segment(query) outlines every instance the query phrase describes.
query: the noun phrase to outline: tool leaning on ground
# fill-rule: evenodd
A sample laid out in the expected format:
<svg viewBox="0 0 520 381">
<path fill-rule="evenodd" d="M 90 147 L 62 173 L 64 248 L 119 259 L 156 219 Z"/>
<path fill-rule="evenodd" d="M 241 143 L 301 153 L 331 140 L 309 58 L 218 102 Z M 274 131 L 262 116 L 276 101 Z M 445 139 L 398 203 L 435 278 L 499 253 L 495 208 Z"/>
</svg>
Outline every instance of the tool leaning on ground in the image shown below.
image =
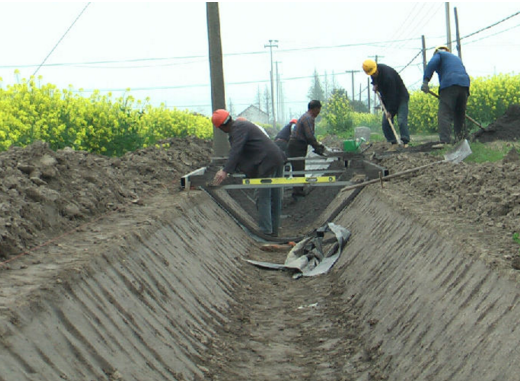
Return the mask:
<svg viewBox="0 0 520 381">
<path fill-rule="evenodd" d="M 351 190 L 375 183 L 381 183 L 400 176 L 418 171 L 426 168 L 432 166 L 443 163 L 451 162 L 455 164 L 463 161 L 467 157 L 472 154 L 468 141 L 464 139 L 449 152 L 444 155 L 444 160 L 441 160 L 421 166 L 413 168 L 400 172 L 390 175 L 385 176 L 378 179 L 371 180 L 358 184 L 350 186 L 347 186 L 341 189 L 340 192 Z"/>
<path fill-rule="evenodd" d="M 391 118 L 388 117 L 388 114 L 381 97 L 380 93 L 377 91 L 375 91 L 378 97 L 383 111 L 385 115 L 386 116 L 392 130 L 397 143 L 401 146 L 403 145 L 402 141 L 399 138 L 397 134 Z"/>
</svg>

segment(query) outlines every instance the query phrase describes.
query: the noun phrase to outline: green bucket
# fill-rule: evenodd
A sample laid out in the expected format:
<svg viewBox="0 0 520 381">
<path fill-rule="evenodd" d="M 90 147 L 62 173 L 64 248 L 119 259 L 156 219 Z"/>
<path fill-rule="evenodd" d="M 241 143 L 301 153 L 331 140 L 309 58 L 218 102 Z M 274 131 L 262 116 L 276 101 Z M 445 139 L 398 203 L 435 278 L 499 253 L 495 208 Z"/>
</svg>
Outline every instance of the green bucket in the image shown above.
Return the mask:
<svg viewBox="0 0 520 381">
<path fill-rule="evenodd" d="M 344 140 L 343 145 L 343 151 L 346 152 L 357 152 L 359 147 L 361 143 L 356 141 L 357 140 Z"/>
</svg>

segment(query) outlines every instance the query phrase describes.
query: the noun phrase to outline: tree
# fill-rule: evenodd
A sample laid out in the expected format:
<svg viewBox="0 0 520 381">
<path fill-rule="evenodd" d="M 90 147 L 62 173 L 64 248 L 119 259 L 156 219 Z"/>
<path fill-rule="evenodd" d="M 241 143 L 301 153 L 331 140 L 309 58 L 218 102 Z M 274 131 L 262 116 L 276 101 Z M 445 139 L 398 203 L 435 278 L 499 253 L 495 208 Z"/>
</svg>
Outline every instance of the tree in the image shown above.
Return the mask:
<svg viewBox="0 0 520 381">
<path fill-rule="evenodd" d="M 231 98 L 229 98 L 228 103 L 228 110 L 231 115 L 235 115 L 233 102 L 232 102 Z"/>
<path fill-rule="evenodd" d="M 348 98 L 345 89 L 340 88 L 332 91 L 331 96 L 324 106 L 324 109 L 321 114 L 326 123 L 327 132 L 333 135 L 347 136 L 353 131 L 353 122 L 352 107 Z"/>
<path fill-rule="evenodd" d="M 258 109 L 262 110 L 262 95 L 259 87 L 257 87 L 257 92 L 256 96 L 255 103 L 258 108 Z"/>
<path fill-rule="evenodd" d="M 320 81 L 319 76 L 316 70 L 315 69 L 314 75 L 313 82 L 309 90 L 308 96 L 310 100 L 315 100 L 324 101 L 325 99 L 323 88 Z"/>
<path fill-rule="evenodd" d="M 269 120 L 271 120 L 271 114 L 269 105 L 271 104 L 271 98 L 270 91 L 267 86 L 265 86 L 264 95 L 264 104 L 266 105 L 266 109 L 265 111 L 267 114 Z"/>
<path fill-rule="evenodd" d="M 353 111 L 361 113 L 368 113 L 369 111 L 367 105 L 363 102 L 358 100 L 355 100 L 351 101 L 351 104 Z"/>
</svg>

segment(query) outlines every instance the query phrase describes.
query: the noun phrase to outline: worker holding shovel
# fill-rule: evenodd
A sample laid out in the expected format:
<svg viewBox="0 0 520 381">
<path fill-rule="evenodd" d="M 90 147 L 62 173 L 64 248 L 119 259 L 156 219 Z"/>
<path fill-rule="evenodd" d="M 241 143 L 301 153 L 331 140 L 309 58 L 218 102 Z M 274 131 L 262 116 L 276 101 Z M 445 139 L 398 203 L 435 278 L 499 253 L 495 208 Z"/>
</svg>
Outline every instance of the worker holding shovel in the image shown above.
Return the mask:
<svg viewBox="0 0 520 381">
<path fill-rule="evenodd" d="M 439 95 L 438 124 L 439 136 L 441 144 L 448 144 L 452 143 L 452 131 L 451 127 L 452 123 L 456 142 L 466 138 L 467 132 L 465 126 L 466 108 L 469 95 L 470 79 L 460 58 L 450 52 L 447 46 L 442 45 L 435 49 L 433 57 L 428 63 L 425 70 L 421 90 L 427 94 L 437 95 L 431 91 L 428 84 L 432 77 L 434 72 L 437 72 L 439 83 Z"/>
<path fill-rule="evenodd" d="M 394 116 L 396 115 L 401 137 L 402 143 L 406 148 L 410 140 L 408 128 L 408 112 L 409 94 L 402 79 L 396 71 L 388 65 L 377 63 L 374 60 L 368 59 L 364 61 L 362 66 L 365 73 L 371 77 L 373 88 L 378 95 L 380 99 L 383 110 L 382 130 L 387 141 L 393 144 L 400 143 L 397 134 L 393 125 Z"/>
</svg>

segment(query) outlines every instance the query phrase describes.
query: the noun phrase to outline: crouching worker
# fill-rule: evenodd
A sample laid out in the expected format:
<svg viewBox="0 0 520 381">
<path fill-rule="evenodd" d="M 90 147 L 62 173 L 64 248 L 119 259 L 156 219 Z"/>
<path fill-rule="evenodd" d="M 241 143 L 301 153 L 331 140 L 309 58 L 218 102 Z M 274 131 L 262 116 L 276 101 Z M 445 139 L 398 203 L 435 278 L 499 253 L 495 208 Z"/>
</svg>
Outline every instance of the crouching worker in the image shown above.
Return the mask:
<svg viewBox="0 0 520 381">
<path fill-rule="evenodd" d="M 283 166 L 286 161 L 285 155 L 271 139 L 267 136 L 254 124 L 246 120 L 233 120 L 228 111 L 223 109 L 217 109 L 212 116 L 212 122 L 214 126 L 229 135 L 230 149 L 228 158 L 223 168 L 217 172 L 214 178 L 214 185 L 220 185 L 228 174 L 239 171 L 249 178 L 283 177 Z M 258 225 L 261 232 L 266 235 L 278 236 L 280 223 L 281 202 L 281 188 L 259 188 L 257 205 L 259 217 Z"/>
</svg>

